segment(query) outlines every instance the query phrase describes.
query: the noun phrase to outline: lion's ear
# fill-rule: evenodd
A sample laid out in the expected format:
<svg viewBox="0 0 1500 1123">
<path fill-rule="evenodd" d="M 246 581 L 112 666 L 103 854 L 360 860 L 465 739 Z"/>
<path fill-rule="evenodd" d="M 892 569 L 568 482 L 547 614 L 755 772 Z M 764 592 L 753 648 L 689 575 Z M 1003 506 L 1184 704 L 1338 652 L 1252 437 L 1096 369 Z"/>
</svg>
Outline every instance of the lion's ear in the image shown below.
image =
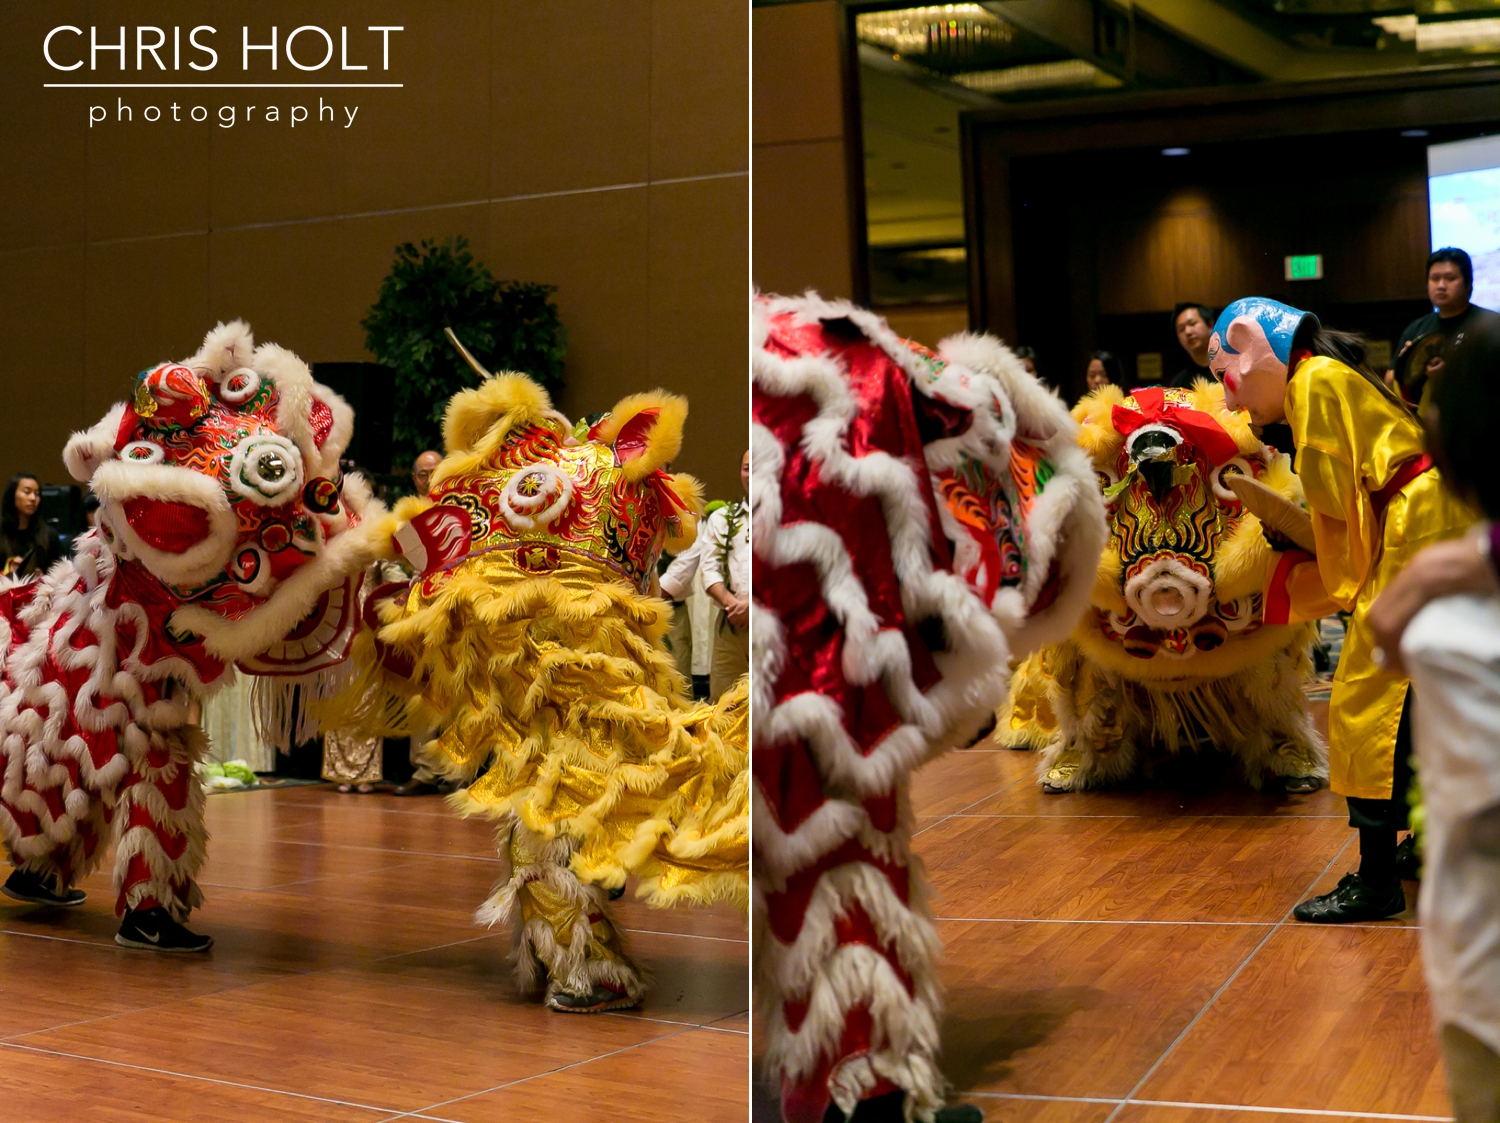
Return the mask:
<svg viewBox="0 0 1500 1123">
<path fill-rule="evenodd" d="M 661 391 L 631 395 L 619 402 L 605 419 L 595 427 L 593 437 L 614 448 L 617 460 L 629 480 L 636 481 L 669 464 L 680 452 L 684 425 L 688 410 L 687 399 Z"/>
<path fill-rule="evenodd" d="M 446 450 L 450 453 L 474 451 L 488 437 L 501 437 L 512 428 L 542 419 L 552 408 L 551 399 L 542 387 L 523 374 L 505 372 L 491 376 L 477 387 L 461 391 L 452 397 L 445 412 L 443 430 Z M 498 425 L 501 432 L 493 433 Z"/>
</svg>

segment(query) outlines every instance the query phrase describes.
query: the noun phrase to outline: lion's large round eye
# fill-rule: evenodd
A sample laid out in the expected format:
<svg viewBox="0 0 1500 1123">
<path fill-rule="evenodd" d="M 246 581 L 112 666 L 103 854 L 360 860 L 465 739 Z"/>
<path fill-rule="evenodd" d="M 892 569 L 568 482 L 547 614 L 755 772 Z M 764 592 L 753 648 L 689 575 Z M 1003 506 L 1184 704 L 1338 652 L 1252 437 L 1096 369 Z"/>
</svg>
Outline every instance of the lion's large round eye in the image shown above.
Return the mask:
<svg viewBox="0 0 1500 1123">
<path fill-rule="evenodd" d="M 512 477 L 500 498 L 500 509 L 506 521 L 513 529 L 528 530 L 547 525 L 559 516 L 570 504 L 573 494 L 572 479 L 555 465 L 548 463 L 537 463 L 520 470 Z"/>
<path fill-rule="evenodd" d="M 300 493 L 302 469 L 300 453 L 292 442 L 279 434 L 261 432 L 247 438 L 234 448 L 230 462 L 230 485 L 235 493 L 259 505 L 278 506 L 290 501 Z"/>
<path fill-rule="evenodd" d="M 219 387 L 219 395 L 222 400 L 236 405 L 247 401 L 255 395 L 261 386 L 260 376 L 249 368 L 239 368 L 224 378 Z"/>
<path fill-rule="evenodd" d="M 151 441 L 142 440 L 131 442 L 124 446 L 119 453 L 120 459 L 128 463 L 147 465 L 161 463 L 164 458 L 164 450 L 161 445 Z"/>
</svg>

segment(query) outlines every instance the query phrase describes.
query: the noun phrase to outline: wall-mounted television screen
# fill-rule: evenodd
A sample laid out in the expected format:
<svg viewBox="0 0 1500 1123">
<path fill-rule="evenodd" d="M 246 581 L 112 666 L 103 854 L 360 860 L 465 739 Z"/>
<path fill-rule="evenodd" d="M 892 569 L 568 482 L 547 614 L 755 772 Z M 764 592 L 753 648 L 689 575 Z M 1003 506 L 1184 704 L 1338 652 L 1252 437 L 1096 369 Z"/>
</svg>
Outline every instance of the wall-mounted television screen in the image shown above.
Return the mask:
<svg viewBox="0 0 1500 1123">
<path fill-rule="evenodd" d="M 1431 248 L 1454 246 L 1470 254 L 1474 268 L 1473 303 L 1500 311 L 1500 135 L 1428 146 L 1428 172 Z"/>
</svg>

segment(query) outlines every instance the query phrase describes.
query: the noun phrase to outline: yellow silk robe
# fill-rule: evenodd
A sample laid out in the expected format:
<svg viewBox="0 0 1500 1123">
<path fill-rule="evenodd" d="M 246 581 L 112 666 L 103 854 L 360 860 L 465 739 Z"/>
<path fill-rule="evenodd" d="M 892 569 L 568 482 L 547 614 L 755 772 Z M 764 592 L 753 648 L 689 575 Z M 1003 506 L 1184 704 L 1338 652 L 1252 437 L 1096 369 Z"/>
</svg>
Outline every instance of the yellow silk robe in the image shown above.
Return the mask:
<svg viewBox="0 0 1500 1123">
<path fill-rule="evenodd" d="M 1329 720 L 1330 786 L 1335 793 L 1362 798 L 1390 798 L 1392 791 L 1395 741 L 1408 681 L 1378 668 L 1371 656 L 1375 645 L 1366 614 L 1379 593 L 1417 551 L 1433 542 L 1462 535 L 1476 516 L 1442 486 L 1435 468 L 1410 481 L 1390 501 L 1382 523 L 1371 500 L 1406 462 L 1424 454 L 1423 432 L 1417 420 L 1356 371 L 1333 359 L 1315 356 L 1298 364 L 1288 382 L 1284 409 L 1296 445 L 1296 467 L 1311 512 L 1322 591 L 1292 589 L 1294 617 L 1308 618 L 1319 610 L 1309 602 L 1321 593 L 1352 616 L 1332 689 Z"/>
</svg>

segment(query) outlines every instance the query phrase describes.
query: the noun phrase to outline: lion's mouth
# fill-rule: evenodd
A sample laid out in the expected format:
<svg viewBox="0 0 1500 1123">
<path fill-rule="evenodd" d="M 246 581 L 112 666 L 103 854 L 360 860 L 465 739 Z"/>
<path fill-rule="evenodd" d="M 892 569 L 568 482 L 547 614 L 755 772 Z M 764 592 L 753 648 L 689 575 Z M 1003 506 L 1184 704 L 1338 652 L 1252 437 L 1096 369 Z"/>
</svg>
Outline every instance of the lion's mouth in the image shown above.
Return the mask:
<svg viewBox="0 0 1500 1123">
<path fill-rule="evenodd" d="M 256 656 L 239 660 L 238 664 L 246 673 L 268 675 L 302 675 L 340 663 L 345 659 L 357 624 L 358 588 L 363 579 L 361 575 L 323 592 L 305 617 L 284 637 Z"/>
</svg>

